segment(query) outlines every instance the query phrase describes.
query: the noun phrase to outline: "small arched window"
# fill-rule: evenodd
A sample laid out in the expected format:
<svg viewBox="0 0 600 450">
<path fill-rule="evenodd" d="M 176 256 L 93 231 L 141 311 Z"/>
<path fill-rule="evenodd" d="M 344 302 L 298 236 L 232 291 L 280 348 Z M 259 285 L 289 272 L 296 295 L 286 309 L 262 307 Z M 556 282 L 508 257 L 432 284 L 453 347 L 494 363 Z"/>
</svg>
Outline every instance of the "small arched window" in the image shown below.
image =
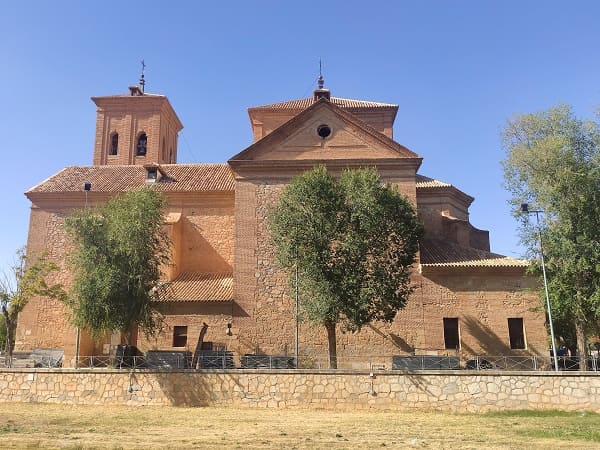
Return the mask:
<svg viewBox="0 0 600 450">
<path fill-rule="evenodd" d="M 162 160 L 165 161 L 166 159 L 166 148 L 165 139 L 163 136 L 162 145 Z"/>
<path fill-rule="evenodd" d="M 147 137 L 146 133 L 141 133 L 138 138 L 136 148 L 136 156 L 145 156 L 147 151 Z"/>
<path fill-rule="evenodd" d="M 110 142 L 109 155 L 117 155 L 118 153 L 118 133 L 114 132 L 111 136 Z"/>
</svg>

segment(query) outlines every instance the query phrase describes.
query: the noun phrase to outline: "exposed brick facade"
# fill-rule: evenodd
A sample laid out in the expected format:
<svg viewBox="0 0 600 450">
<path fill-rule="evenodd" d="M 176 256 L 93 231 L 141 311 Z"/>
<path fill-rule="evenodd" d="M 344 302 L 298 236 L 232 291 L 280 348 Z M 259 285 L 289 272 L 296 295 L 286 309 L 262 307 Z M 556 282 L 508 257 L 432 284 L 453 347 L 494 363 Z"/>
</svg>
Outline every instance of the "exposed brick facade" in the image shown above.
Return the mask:
<svg viewBox="0 0 600 450">
<path fill-rule="evenodd" d="M 93 168 L 69 168 L 27 192 L 32 204 L 28 252 L 47 250 L 62 268 L 56 280 L 69 286 L 70 278 L 67 262 L 70 248 L 63 229 L 64 218 L 75 208 L 92 207 L 121 192 L 105 180 L 113 178 L 129 188 L 146 184 L 143 165 L 156 162 L 162 170 L 154 186 L 165 193 L 168 205 L 166 227 L 172 242 L 172 264 L 164 270 L 169 281 L 175 283 L 199 273 L 233 277 L 231 299 L 213 298 L 205 292 L 198 299 L 171 299 L 159 306 L 165 317 L 165 328 L 158 337 L 148 339 L 140 333 L 136 342 L 140 349 L 173 349 L 173 327 L 187 327 L 186 349 L 193 351 L 203 323 L 210 325 L 204 340 L 237 353 L 293 354 L 295 344 L 295 300 L 290 294 L 288 275 L 277 266 L 268 230 L 267 215 L 291 177 L 321 163 L 335 174 L 347 168 L 376 167 L 385 182 L 393 183 L 415 205 L 427 232 L 413 272 L 414 294 L 392 323 L 373 323 L 358 333 L 338 333 L 339 356 L 454 353 L 445 347 L 443 318 L 458 318 L 461 354 L 546 354 L 547 342 L 543 310 L 534 291 L 535 281 L 526 276 L 523 262 L 489 253 L 489 232 L 475 229 L 468 221 L 468 210 L 473 198 L 448 184 L 416 175 L 422 159 L 415 153 L 391 139 L 396 106 L 339 99 L 270 105 L 249 110 L 256 142 L 221 166 L 168 164 L 176 159 L 177 133 L 182 126 L 167 99 L 161 95 L 94 97 L 98 112 Z M 42 347 L 64 348 L 66 364 L 74 354 L 76 330 L 68 324 L 69 310 L 54 301 L 40 298 L 32 301 L 20 315 L 16 347 L 23 349 Z M 300 353 L 325 356 L 328 345 L 324 330 L 305 323 L 300 326 Z M 526 349 L 510 349 L 507 318 L 523 318 Z M 118 343 L 118 337 L 109 337 L 95 344 L 83 331 L 80 355 L 102 354 L 108 344 Z M 141 130 L 148 135 L 146 156 L 135 156 L 136 140 Z M 111 133 L 119 132 L 119 153 L 110 156 Z M 95 180 L 87 200 L 79 185 L 93 176 Z M 331 135 L 324 140 L 315 131 L 323 123 L 331 128 Z M 123 171 L 130 165 L 137 165 L 140 171 Z M 226 335 L 227 324 L 232 324 L 232 336 Z"/>
</svg>

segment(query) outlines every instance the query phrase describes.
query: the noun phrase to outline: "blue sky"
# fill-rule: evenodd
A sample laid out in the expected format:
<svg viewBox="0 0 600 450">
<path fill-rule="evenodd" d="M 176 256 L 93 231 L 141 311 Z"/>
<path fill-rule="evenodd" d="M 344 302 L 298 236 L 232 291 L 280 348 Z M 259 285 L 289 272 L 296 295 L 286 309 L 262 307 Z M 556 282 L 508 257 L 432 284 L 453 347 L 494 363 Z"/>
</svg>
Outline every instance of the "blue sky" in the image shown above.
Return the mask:
<svg viewBox="0 0 600 450">
<path fill-rule="evenodd" d="M 419 173 L 451 183 L 476 198 L 471 208 L 471 221 L 475 227 L 490 230 L 492 251 L 514 256 L 522 254 L 502 183 L 500 130 L 507 119 L 517 114 L 543 110 L 561 102 L 571 104 L 579 116 L 591 117 L 600 105 L 600 3 L 593 1 L 336 1 L 142 2 L 28 1 L 3 3 L 0 19 L 0 126 L 3 162 L 0 183 L 4 216 L 0 236 L 0 270 L 12 262 L 14 251 L 26 242 L 30 205 L 23 192 L 67 165 L 91 165 L 96 111 L 89 97 L 122 93 L 139 79 L 140 59 L 146 60 L 147 92 L 167 94 L 185 127 L 179 139 L 179 162 L 223 162 L 252 143 L 247 107 L 308 96 L 316 86 L 319 58 L 323 58 L 325 82 L 335 96 L 400 104 L 393 136 L 425 159 Z"/>
</svg>

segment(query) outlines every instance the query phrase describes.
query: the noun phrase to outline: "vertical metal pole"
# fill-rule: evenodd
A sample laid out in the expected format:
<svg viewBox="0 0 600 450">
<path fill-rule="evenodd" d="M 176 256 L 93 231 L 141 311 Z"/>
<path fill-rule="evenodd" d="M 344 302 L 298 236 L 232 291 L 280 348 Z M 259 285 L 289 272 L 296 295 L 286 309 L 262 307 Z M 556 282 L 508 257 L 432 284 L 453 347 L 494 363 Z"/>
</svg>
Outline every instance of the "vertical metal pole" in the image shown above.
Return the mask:
<svg viewBox="0 0 600 450">
<path fill-rule="evenodd" d="M 76 332 L 75 354 L 75 369 L 79 369 L 79 364 L 80 342 L 80 328 L 78 325 Z M 85 199 L 85 210 L 87 210 L 88 206 L 88 191 L 87 186 L 84 185 Z"/>
<path fill-rule="evenodd" d="M 296 370 L 299 366 L 299 299 L 298 276 L 298 268 L 297 259 L 296 257 L 295 276 L 295 358 L 296 362 L 295 364 Z"/>
<path fill-rule="evenodd" d="M 75 369 L 79 369 L 79 359 L 80 339 L 80 329 L 81 328 L 77 327 L 76 337 L 75 352 Z"/>
<path fill-rule="evenodd" d="M 539 211 L 535 211 L 537 228 L 540 246 L 541 260 L 542 264 L 544 287 L 545 291 L 546 303 L 548 314 L 549 325 L 551 336 L 551 342 L 554 361 L 554 368 L 557 373 L 559 370 L 558 365 L 558 361 L 555 342 L 555 338 L 551 310 L 547 280 L 545 265 L 545 259 L 544 254 L 542 237 L 541 230 L 539 224 Z"/>
</svg>

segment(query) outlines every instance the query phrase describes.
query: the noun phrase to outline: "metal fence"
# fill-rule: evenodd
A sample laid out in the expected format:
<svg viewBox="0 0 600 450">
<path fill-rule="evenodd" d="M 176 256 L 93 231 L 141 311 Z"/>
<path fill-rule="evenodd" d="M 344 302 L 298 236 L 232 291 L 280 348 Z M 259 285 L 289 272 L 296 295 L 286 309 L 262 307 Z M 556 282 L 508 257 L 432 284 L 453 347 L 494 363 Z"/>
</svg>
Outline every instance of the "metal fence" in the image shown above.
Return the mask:
<svg viewBox="0 0 600 450">
<path fill-rule="evenodd" d="M 92 356 L 78 357 L 77 368 L 93 369 L 97 368 L 128 369 L 191 370 L 210 369 L 330 369 L 331 363 L 329 356 L 300 355 L 297 360 L 294 356 L 278 355 L 251 355 L 235 356 L 229 352 L 222 352 L 196 356 L 183 353 L 171 352 L 168 356 L 162 355 L 159 359 L 154 355 L 113 357 L 109 356 Z M 334 358 L 334 364 L 338 370 L 399 371 L 444 370 L 469 370 L 484 371 L 488 370 L 509 371 L 554 371 L 554 362 L 551 357 L 529 356 L 484 355 L 463 357 L 453 356 L 414 356 L 396 355 L 398 356 L 342 357 Z M 577 357 L 562 356 L 557 358 L 560 371 L 579 370 L 580 364 L 585 362 L 585 370 L 596 372 L 600 371 L 600 358 L 596 356 L 586 358 L 582 361 Z"/>
<path fill-rule="evenodd" d="M 0 352 L 0 366 L 4 367 L 21 368 L 53 368 L 62 367 L 63 354 L 63 350 L 51 349 L 36 349 L 32 351 L 15 351 L 10 359 L 4 351 Z"/>
</svg>

